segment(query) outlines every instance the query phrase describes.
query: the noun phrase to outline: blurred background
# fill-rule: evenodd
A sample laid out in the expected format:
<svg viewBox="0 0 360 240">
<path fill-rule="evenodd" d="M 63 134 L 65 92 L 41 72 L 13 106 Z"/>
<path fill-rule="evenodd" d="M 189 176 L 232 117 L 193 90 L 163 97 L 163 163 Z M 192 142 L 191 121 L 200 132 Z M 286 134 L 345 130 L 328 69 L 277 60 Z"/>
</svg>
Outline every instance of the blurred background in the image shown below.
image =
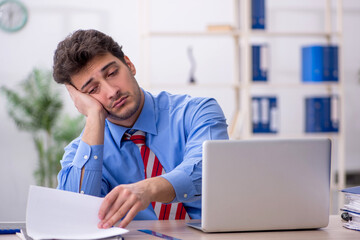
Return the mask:
<svg viewBox="0 0 360 240">
<path fill-rule="evenodd" d="M 241 27 L 246 20 L 243 16 L 244 11 L 237 6 L 234 0 L 148 0 L 76 0 L 19 0 L 26 10 L 27 16 L 25 25 L 16 29 L 0 28 L 0 87 L 17 92 L 29 92 L 26 97 L 30 99 L 34 92 L 29 91 L 30 85 L 21 85 L 24 80 L 33 81 L 46 81 L 47 75 L 52 70 L 53 56 L 57 44 L 72 32 L 78 29 L 97 29 L 109 35 L 122 46 L 125 53 L 130 58 L 137 68 L 136 78 L 142 87 L 155 94 L 164 89 L 173 93 L 185 93 L 195 96 L 208 96 L 216 98 L 222 107 L 232 130 L 232 138 L 257 137 L 250 128 L 251 124 L 244 124 L 238 120 L 251 113 L 238 111 L 240 98 L 237 91 L 248 87 L 248 85 L 237 85 L 239 78 L 236 74 L 243 76 L 248 61 L 243 58 L 242 40 L 252 33 L 241 33 Z M 288 137 L 308 137 L 304 132 L 305 117 L 303 104 L 305 96 L 316 96 L 331 93 L 341 96 L 340 133 L 320 134 L 334 139 L 334 156 L 332 165 L 335 183 L 339 164 L 337 156 L 339 151 L 344 151 L 346 186 L 360 185 L 360 149 L 359 145 L 360 127 L 360 103 L 359 99 L 360 87 L 360 1 L 356 0 L 306 0 L 300 1 L 266 0 L 266 32 L 283 32 L 279 35 L 255 35 L 249 40 L 254 44 L 265 44 L 269 47 L 268 62 L 268 83 L 271 87 L 256 87 L 249 90 L 251 95 L 277 96 L 277 132 L 259 136 L 269 138 Z M 9 114 L 9 108 L 14 109 L 3 91 L 0 97 L 0 202 L 0 221 L 25 220 L 26 201 L 29 185 L 36 184 L 56 186 L 56 181 L 53 174 L 47 181 L 39 182 L 39 171 L 41 164 L 39 157 L 39 146 L 50 149 L 51 145 L 45 140 L 42 145 L 37 145 L 35 140 L 50 137 L 44 129 L 34 130 L 37 120 L 33 120 L 33 130 L 19 129 L 19 124 Z M 340 86 L 332 85 L 301 87 L 301 48 L 307 44 L 335 44 L 339 46 L 339 58 Z M 61 123 L 73 120 L 82 126 L 82 119 L 76 119 L 79 115 L 64 87 L 53 83 L 48 92 L 41 84 L 55 105 L 59 101 L 63 104 L 52 116 L 56 126 L 49 132 L 54 135 L 53 142 L 60 141 L 63 145 L 66 138 L 61 139 Z M 331 18 L 330 23 L 326 22 L 326 2 L 330 3 Z M 332 213 L 337 213 L 339 206 L 335 196 L 332 207 Z M 338 19 L 339 2 L 343 2 L 340 26 Z M 330 36 L 321 34 L 330 27 L 331 32 L 341 32 Z M 220 25 L 220 30 L 210 30 L 209 26 Z M 343 139 L 344 149 L 338 147 L 339 139 Z M 320 34 L 292 34 L 297 32 L 307 32 Z M 233 30 L 237 32 L 237 26 L 240 30 L 235 35 L 229 33 Z M 75 134 L 78 129 L 65 129 Z M 58 164 L 59 160 L 55 154 L 54 165 Z M 337 189 L 332 194 L 337 195 Z"/>
</svg>

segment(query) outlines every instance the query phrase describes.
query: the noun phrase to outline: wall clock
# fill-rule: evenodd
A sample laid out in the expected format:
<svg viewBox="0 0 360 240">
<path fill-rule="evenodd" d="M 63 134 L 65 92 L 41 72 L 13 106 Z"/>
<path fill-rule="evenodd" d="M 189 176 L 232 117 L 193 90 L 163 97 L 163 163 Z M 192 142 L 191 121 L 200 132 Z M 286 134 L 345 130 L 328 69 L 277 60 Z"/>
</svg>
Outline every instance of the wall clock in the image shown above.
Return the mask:
<svg viewBox="0 0 360 240">
<path fill-rule="evenodd" d="M 0 28 L 8 32 L 14 32 L 18 31 L 24 27 L 28 19 L 28 12 L 25 6 L 25 5 L 18 1 L 14 0 L 5 0 L 0 2 Z"/>
</svg>

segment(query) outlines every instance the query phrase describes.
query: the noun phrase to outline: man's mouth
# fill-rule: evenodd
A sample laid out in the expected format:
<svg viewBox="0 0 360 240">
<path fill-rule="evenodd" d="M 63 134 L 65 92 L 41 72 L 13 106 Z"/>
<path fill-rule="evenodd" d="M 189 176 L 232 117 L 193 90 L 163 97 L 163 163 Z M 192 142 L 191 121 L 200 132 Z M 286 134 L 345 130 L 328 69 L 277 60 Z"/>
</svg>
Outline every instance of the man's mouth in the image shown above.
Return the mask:
<svg viewBox="0 0 360 240">
<path fill-rule="evenodd" d="M 123 96 L 125 97 L 120 97 L 119 99 L 115 101 L 112 107 L 113 108 L 118 108 L 125 104 L 126 100 L 128 97 L 129 96 Z"/>
</svg>

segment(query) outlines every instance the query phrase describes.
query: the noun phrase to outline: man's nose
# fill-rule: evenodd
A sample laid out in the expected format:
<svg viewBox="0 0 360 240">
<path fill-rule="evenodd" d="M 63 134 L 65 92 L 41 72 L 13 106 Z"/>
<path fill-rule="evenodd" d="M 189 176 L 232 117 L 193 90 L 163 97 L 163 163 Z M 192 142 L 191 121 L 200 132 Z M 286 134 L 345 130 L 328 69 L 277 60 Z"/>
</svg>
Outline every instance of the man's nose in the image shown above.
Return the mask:
<svg viewBox="0 0 360 240">
<path fill-rule="evenodd" d="M 118 91 L 119 91 L 117 87 L 110 84 L 106 82 L 105 81 L 104 88 L 104 89 L 106 93 L 106 97 L 111 100 L 116 99 L 117 95 L 118 95 Z"/>
</svg>

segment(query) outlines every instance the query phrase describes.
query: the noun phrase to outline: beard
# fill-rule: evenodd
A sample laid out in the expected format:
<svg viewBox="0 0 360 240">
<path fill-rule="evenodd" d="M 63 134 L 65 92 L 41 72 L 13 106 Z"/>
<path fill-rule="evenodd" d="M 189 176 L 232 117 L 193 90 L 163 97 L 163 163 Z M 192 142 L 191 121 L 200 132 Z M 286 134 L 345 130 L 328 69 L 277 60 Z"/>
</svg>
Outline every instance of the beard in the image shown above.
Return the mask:
<svg viewBox="0 0 360 240">
<path fill-rule="evenodd" d="M 141 103 L 141 91 L 139 87 L 138 87 L 136 92 L 134 94 L 134 104 L 131 106 L 127 108 L 124 106 L 125 107 L 124 112 L 120 114 L 116 114 L 109 112 L 107 118 L 108 118 L 115 121 L 122 121 L 126 120 L 130 118 L 139 110 Z M 120 97 L 125 96 L 131 96 L 130 93 L 126 92 L 128 93 L 123 93 L 118 95 L 114 101 L 118 100 Z"/>
</svg>

